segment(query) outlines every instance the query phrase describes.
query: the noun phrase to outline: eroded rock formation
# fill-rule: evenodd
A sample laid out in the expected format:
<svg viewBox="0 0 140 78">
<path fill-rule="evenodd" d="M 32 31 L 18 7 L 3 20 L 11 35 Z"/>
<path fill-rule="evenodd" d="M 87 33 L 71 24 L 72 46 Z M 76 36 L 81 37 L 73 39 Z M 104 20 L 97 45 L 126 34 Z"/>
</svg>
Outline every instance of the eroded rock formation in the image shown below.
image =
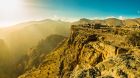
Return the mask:
<svg viewBox="0 0 140 78">
<path fill-rule="evenodd" d="M 98 29 L 86 26 L 84 23 L 81 27 L 81 25 L 73 25 L 71 29 L 71 33 L 70 35 L 61 46 L 54 51 L 47 55 L 45 57 L 42 61 L 42 63 L 37 68 L 33 68 L 22 75 L 18 77 L 21 78 L 135 78 L 140 77 L 140 57 L 139 59 L 140 53 L 140 49 L 136 46 L 130 43 L 126 42 L 129 41 L 129 37 L 131 34 L 137 32 L 132 30 L 126 29 L 122 27 L 116 28 L 113 27 L 99 28 Z M 136 31 L 139 32 L 139 29 Z M 102 25 L 98 25 L 100 26 L 102 27 Z"/>
</svg>

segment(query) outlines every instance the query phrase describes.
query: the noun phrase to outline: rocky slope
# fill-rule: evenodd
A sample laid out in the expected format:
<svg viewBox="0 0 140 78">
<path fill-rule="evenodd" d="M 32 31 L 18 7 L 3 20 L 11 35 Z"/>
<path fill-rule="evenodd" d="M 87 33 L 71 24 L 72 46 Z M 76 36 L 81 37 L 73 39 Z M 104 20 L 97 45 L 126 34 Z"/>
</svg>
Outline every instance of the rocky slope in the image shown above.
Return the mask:
<svg viewBox="0 0 140 78">
<path fill-rule="evenodd" d="M 95 26 L 92 22 L 91 24 L 87 24 L 73 25 L 71 28 L 71 33 L 69 37 L 63 43 L 62 45 L 49 54 L 46 54 L 44 58 L 42 60 L 40 64 L 37 68 L 33 68 L 22 75 L 17 78 L 136 78 L 140 77 L 140 57 L 139 59 L 140 53 L 139 44 L 140 34 L 139 27 L 135 28 L 131 28 L 131 31 L 129 28 L 121 27 L 111 27 L 107 25 L 95 24 Z"/>
<path fill-rule="evenodd" d="M 21 75 L 22 74 L 26 71 L 32 69 L 30 68 L 34 68 L 38 67 L 42 60 L 45 56 L 47 54 L 48 54 L 56 48 L 58 44 L 59 46 L 60 42 L 61 42 L 66 38 L 64 36 L 58 35 L 54 34 L 56 35 L 51 35 L 47 37 L 47 38 L 40 41 L 36 47 L 30 49 L 30 50 L 27 54 L 22 57 L 21 58 L 17 64 L 17 66 L 15 70 L 17 71 L 15 72 L 17 75 Z"/>
</svg>

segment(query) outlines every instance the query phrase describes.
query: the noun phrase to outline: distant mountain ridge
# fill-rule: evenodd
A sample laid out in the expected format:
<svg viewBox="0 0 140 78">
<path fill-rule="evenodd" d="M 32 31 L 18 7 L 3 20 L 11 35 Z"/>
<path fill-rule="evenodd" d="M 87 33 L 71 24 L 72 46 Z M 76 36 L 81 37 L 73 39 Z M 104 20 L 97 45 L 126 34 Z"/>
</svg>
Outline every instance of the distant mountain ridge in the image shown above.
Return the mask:
<svg viewBox="0 0 140 78">
<path fill-rule="evenodd" d="M 140 18 L 130 19 L 126 19 L 122 20 L 115 18 L 110 18 L 102 20 L 97 20 L 99 19 L 95 20 L 92 20 L 84 18 L 80 19 L 79 21 L 72 23 L 76 25 L 79 24 L 86 24 L 91 23 L 89 24 L 93 23 L 92 24 L 98 23 L 103 25 L 112 26 L 140 26 Z"/>
<path fill-rule="evenodd" d="M 19 51 L 23 53 L 24 52 L 29 48 L 33 47 L 33 46 L 37 45 L 38 42 L 42 39 L 43 39 L 52 34 L 55 34 L 67 36 L 69 32 L 70 25 L 71 24 L 67 22 L 57 21 L 46 19 L 48 20 L 39 21 L 35 21 L 19 24 L 18 24 L 14 26 L 3 29 L 0 32 L 0 39 L 4 39 L 2 40 L 6 41 L 7 45 L 10 49 L 10 51 L 14 51 L 15 52 Z M 23 46 L 23 49 L 21 50 L 16 49 L 20 47 L 21 49 Z M 16 43 L 13 42 L 17 41 L 16 42 Z M 27 49 L 24 49 L 25 48 Z"/>
</svg>

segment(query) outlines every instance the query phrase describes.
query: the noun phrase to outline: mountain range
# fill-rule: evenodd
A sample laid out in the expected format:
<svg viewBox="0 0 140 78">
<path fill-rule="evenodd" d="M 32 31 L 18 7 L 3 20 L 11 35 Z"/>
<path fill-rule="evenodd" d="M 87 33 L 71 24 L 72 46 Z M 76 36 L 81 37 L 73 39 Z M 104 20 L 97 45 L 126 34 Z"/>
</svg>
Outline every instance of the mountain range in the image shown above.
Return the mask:
<svg viewBox="0 0 140 78">
<path fill-rule="evenodd" d="M 61 21 L 56 21 L 47 19 L 47 20 L 38 21 L 34 21 L 18 24 L 17 25 L 5 28 L 1 28 L 0 33 L 0 54 L 1 52 L 0 59 L 0 68 L 2 68 L 3 68 L 3 70 L 1 69 L 0 76 L 0 78 L 14 78 L 18 75 L 16 74 L 12 73 L 18 71 L 15 69 L 17 65 L 17 62 L 21 60 L 20 59 L 26 55 L 30 49 L 35 47 L 41 40 L 43 40 L 49 36 L 56 34 L 57 35 L 68 36 L 70 27 L 70 23 Z M 10 70 L 7 70 L 8 69 Z"/>
<path fill-rule="evenodd" d="M 134 26 L 139 26 L 140 24 L 140 18 L 130 19 L 126 19 L 122 20 L 115 18 L 110 18 L 102 20 L 97 20 L 99 19 L 95 20 L 92 20 L 84 18 L 81 18 L 83 19 L 79 19 L 81 20 L 73 23 L 74 24 L 84 24 L 91 23 L 89 24 L 93 23 L 91 24 L 99 23 L 103 25 L 114 26 L 129 26 L 127 27 Z"/>
<path fill-rule="evenodd" d="M 78 21 L 72 23 L 60 21 L 48 20 L 50 19 L 39 21 L 35 21 L 18 24 L 14 26 L 6 28 L 0 29 L 0 53 L 1 51 L 0 60 L 0 68 L 2 68 L 0 71 L 0 78 L 57 78 L 94 78 L 98 77 L 109 78 L 116 77 L 114 78 L 122 77 L 126 78 L 128 77 L 132 78 L 136 77 L 140 77 L 140 73 L 138 72 L 140 69 L 139 49 L 140 47 L 140 33 L 139 29 L 140 25 L 140 18 L 122 20 L 114 18 L 110 18 L 102 20 L 92 20 L 83 18 Z"/>
</svg>

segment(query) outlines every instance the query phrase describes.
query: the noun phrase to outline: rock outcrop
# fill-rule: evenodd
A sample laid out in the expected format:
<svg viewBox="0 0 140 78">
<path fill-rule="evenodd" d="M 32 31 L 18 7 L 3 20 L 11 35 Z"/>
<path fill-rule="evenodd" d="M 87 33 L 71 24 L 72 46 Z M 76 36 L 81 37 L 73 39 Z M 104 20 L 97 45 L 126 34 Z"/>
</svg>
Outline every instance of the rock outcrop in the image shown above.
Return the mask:
<svg viewBox="0 0 140 78">
<path fill-rule="evenodd" d="M 140 54 L 140 50 L 137 46 L 129 44 L 128 44 L 127 40 L 131 34 L 137 32 L 132 30 L 126 29 L 122 27 L 116 28 L 98 24 L 101 28 L 93 28 L 97 26 L 96 25 L 90 24 L 84 24 L 80 25 L 73 25 L 71 28 L 71 33 L 69 37 L 65 40 L 61 46 L 54 51 L 49 54 L 48 53 L 37 68 L 33 68 L 22 75 L 18 77 L 21 78 L 136 78 L 140 77 L 140 57 L 139 59 Z M 139 32 L 139 29 L 136 31 Z"/>
</svg>

